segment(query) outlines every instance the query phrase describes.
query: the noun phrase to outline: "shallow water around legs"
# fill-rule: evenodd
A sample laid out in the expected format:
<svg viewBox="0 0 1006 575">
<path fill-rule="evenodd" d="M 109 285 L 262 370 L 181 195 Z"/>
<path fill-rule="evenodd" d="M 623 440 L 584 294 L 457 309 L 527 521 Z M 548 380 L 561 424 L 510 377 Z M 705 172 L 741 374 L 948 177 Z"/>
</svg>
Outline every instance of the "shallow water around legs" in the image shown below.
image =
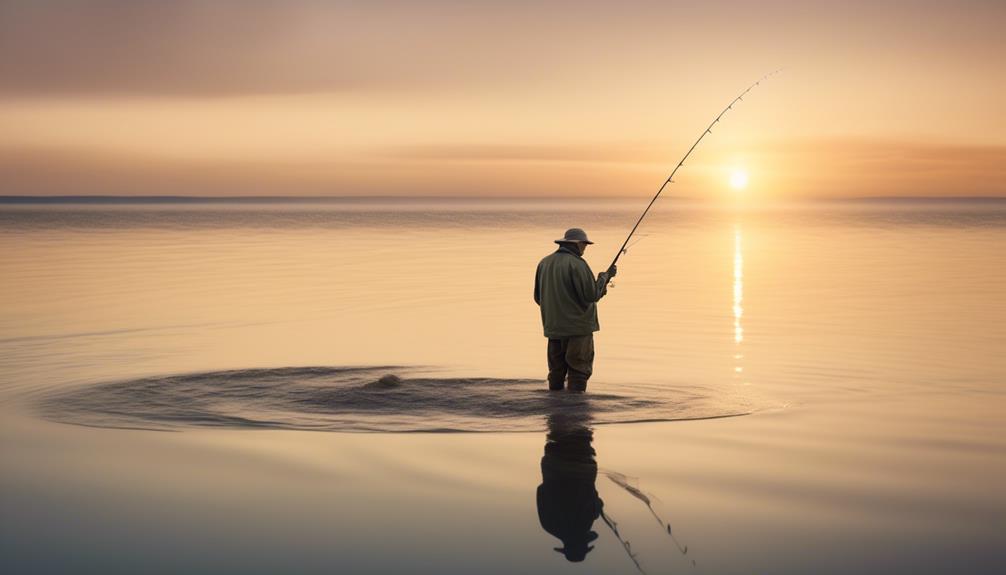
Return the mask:
<svg viewBox="0 0 1006 575">
<path fill-rule="evenodd" d="M 403 367 L 309 367 L 221 371 L 119 381 L 51 393 L 38 404 L 40 414 L 54 421 L 102 427 L 172 430 L 196 427 L 299 429 L 322 431 L 445 432 L 538 431 L 544 418 L 558 410 L 590 415 L 591 424 L 694 420 L 737 416 L 749 414 L 752 407 L 734 398 L 717 398 L 714 392 L 693 388 L 670 394 L 666 388 L 641 385 L 618 385 L 619 392 L 551 393 L 536 379 L 513 380 L 490 378 L 444 378 Z"/>
<path fill-rule="evenodd" d="M 1006 501 L 998 480 L 1006 474 L 1006 426 L 1003 422 L 1006 336 L 1006 205 L 997 202 L 836 204 L 742 211 L 660 204 L 620 263 L 616 285 L 601 302 L 595 371 L 585 397 L 544 392 L 545 342 L 531 294 L 533 269 L 566 227 L 584 227 L 596 243 L 584 256 L 597 272 L 605 267 L 641 208 L 635 202 L 430 202 L 102 206 L 8 206 L 0 208 L 0 457 L 0 567 L 6 572 L 277 572 L 514 572 L 650 573 L 689 570 L 716 573 L 1003 572 Z"/>
</svg>

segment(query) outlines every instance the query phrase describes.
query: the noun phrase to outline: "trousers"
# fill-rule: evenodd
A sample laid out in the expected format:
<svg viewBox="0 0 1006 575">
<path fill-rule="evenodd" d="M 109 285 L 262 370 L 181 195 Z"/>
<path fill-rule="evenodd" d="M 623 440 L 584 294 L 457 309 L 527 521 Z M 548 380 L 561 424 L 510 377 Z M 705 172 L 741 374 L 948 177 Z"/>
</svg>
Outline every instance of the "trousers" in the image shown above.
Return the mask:
<svg viewBox="0 0 1006 575">
<path fill-rule="evenodd" d="M 586 391 L 587 382 L 591 375 L 594 353 L 593 334 L 561 338 L 549 338 L 547 350 L 548 368 L 548 384 L 550 390 L 562 390 L 568 377 L 568 389 L 572 391 Z"/>
</svg>

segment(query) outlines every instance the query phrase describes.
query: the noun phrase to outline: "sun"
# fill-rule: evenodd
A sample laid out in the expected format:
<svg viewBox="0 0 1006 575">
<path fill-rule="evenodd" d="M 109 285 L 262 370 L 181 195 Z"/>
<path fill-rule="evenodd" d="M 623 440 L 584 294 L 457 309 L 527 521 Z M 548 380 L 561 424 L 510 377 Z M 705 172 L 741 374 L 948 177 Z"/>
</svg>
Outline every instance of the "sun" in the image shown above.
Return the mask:
<svg viewBox="0 0 1006 575">
<path fill-rule="evenodd" d="M 735 169 L 730 172 L 729 183 L 732 188 L 736 190 L 742 190 L 746 188 L 748 184 L 748 174 L 746 170 L 740 169 Z"/>
</svg>

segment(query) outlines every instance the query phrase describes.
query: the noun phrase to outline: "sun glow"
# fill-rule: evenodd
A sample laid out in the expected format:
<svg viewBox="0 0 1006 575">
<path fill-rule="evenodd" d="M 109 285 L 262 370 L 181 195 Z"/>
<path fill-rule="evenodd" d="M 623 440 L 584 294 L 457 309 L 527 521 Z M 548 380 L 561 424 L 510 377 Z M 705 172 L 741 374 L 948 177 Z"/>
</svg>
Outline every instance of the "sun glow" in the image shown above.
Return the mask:
<svg viewBox="0 0 1006 575">
<path fill-rule="evenodd" d="M 742 190 L 746 188 L 748 184 L 748 173 L 742 169 L 735 169 L 730 172 L 729 183 L 731 187 L 736 190 Z"/>
</svg>

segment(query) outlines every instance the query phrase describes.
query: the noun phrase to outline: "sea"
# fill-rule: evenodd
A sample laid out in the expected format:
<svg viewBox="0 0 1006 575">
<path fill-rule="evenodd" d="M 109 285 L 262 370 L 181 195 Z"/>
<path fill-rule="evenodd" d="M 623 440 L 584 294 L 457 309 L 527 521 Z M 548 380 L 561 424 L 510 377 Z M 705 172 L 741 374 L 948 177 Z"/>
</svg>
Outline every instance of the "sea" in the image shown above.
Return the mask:
<svg viewBox="0 0 1006 575">
<path fill-rule="evenodd" d="M 583 255 L 596 274 L 608 268 L 648 199 L 537 198 L 0 198 L 0 568 L 5 573 L 933 573 L 1006 573 L 1006 199 L 867 199 L 742 205 L 659 199 L 618 259 L 618 273 L 598 307 L 594 370 L 586 394 L 546 391 L 546 341 L 532 293 L 535 267 L 570 226 L 584 228 L 594 244 Z"/>
</svg>

